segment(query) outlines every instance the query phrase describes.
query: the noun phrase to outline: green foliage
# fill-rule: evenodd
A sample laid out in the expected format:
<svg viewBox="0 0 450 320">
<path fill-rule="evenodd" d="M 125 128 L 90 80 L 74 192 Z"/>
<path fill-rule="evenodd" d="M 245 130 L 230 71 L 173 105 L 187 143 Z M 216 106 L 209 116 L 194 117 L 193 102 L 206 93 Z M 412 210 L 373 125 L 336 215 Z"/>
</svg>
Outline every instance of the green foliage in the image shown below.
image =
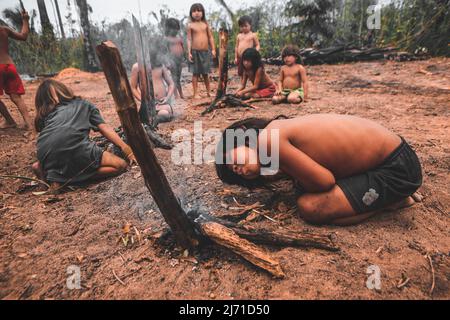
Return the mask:
<svg viewBox="0 0 450 320">
<path fill-rule="evenodd" d="M 367 28 L 368 6 L 376 4 L 378 0 L 283 0 L 279 1 L 265 0 L 257 5 L 242 7 L 233 14 L 235 21 L 231 21 L 230 14 L 220 8 L 207 12 L 208 22 L 215 33 L 215 40 L 218 45 L 217 31 L 224 25 L 230 30 L 229 47 L 230 62 L 234 59 L 234 48 L 239 29 L 236 21 L 243 15 L 249 15 L 253 21 L 253 31 L 258 33 L 261 44 L 261 52 L 264 57 L 278 56 L 281 50 L 286 44 L 293 43 L 301 47 L 317 46 L 324 47 L 342 44 L 366 45 L 369 34 L 374 37 L 374 45 L 383 46 L 397 46 L 405 50 L 413 51 L 426 49 L 430 54 L 450 56 L 448 43 L 450 32 L 450 0 L 398 0 L 384 1 L 381 10 L 381 29 L 370 32 Z M 33 74 L 58 72 L 61 68 L 72 67 L 82 68 L 82 56 L 83 50 L 82 41 L 68 1 L 68 13 L 66 17 L 69 37 L 65 40 L 50 39 L 32 30 L 28 42 L 11 41 L 10 52 L 21 72 Z M 119 46 L 126 68 L 130 68 L 136 60 L 133 28 L 130 22 L 125 19 L 117 23 L 109 23 L 91 24 L 91 34 L 94 45 L 109 38 Z M 165 6 L 159 11 L 149 13 L 146 17 L 147 21 L 141 26 L 145 41 L 149 41 L 152 47 L 160 47 L 160 40 L 163 35 L 165 19 L 175 15 Z M 3 17 L 8 24 L 16 29 L 21 29 L 20 11 L 16 8 L 4 10 Z M 188 19 L 187 15 L 180 20 L 182 26 L 180 35 L 186 38 L 186 26 Z"/>
</svg>

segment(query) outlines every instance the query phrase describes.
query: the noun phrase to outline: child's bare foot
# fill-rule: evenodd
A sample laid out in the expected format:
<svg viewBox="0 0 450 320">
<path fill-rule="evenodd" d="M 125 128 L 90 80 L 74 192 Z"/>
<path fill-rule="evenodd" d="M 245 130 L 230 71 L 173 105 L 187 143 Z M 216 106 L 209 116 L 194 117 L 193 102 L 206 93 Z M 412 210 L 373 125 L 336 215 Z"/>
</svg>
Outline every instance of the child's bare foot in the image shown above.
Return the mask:
<svg viewBox="0 0 450 320">
<path fill-rule="evenodd" d="M 389 211 L 392 211 L 401 209 L 413 206 L 416 202 L 411 196 L 408 197 L 402 200 L 387 207 L 385 208 Z"/>
<path fill-rule="evenodd" d="M 194 99 L 200 99 L 201 97 L 197 94 L 195 95 L 194 96 L 193 94 L 192 99 L 196 100 Z"/>
</svg>

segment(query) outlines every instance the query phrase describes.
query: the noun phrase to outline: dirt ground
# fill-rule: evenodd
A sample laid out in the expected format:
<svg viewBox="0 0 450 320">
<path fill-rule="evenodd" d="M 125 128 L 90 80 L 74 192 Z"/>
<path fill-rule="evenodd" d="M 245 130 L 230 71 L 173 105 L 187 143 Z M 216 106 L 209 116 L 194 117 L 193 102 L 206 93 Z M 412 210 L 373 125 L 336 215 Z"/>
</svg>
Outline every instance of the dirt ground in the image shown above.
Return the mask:
<svg viewBox="0 0 450 320">
<path fill-rule="evenodd" d="M 175 191 L 186 206 L 199 206 L 215 215 L 230 213 L 240 204 L 265 203 L 264 218 L 246 223 L 273 229 L 282 228 L 295 231 L 307 230 L 334 234 L 341 251 L 336 253 L 315 249 L 289 248 L 267 248 L 280 262 L 286 274 L 286 279 L 276 280 L 229 251 L 213 246 L 204 247 L 186 258 L 170 236 L 160 239 L 167 227 L 144 184 L 138 168 L 131 169 L 120 177 L 55 196 L 35 196 L 32 191 L 41 190 L 27 181 L 0 179 L 0 298 L 7 299 L 450 299 L 449 175 L 450 161 L 450 59 L 436 58 L 425 61 L 400 63 L 386 61 L 309 67 L 311 98 L 307 103 L 297 106 L 256 103 L 258 110 L 224 109 L 200 118 L 201 107 L 192 107 L 192 101 L 177 101 L 177 107 L 182 116 L 174 122 L 160 125 L 160 132 L 169 138 L 175 129 L 184 128 L 192 132 L 194 120 L 202 120 L 204 129 L 214 128 L 222 129 L 236 120 L 251 116 L 271 117 L 280 114 L 295 116 L 316 113 L 352 114 L 375 120 L 406 138 L 417 151 L 423 165 L 424 183 L 420 191 L 425 199 L 413 207 L 394 212 L 381 213 L 366 223 L 350 227 L 317 227 L 308 225 L 296 217 L 292 190 L 286 184 L 276 198 L 268 191 L 251 193 L 245 189 L 223 185 L 216 176 L 213 164 L 176 166 L 171 160 L 170 151 L 156 150 L 157 154 Z M 36 159 L 36 139 L 29 140 L 20 129 L 1 130 L 0 174 L 32 176 L 30 166 Z M 99 107 L 107 121 L 116 126 L 120 124 L 103 74 L 86 74 L 75 71 L 63 72 L 58 78 Z M 366 285 L 368 266 L 377 265 L 381 273 L 381 290 L 369 290 Z M 72 273 L 70 266 L 79 267 L 81 272 L 81 289 L 69 290 L 66 284 Z M 26 83 L 26 102 L 31 108 L 38 81 Z M 2 97 L 16 119 L 21 119 L 9 100 Z M 186 96 L 192 95 L 187 74 L 184 79 Z M 233 68 L 230 89 L 237 88 L 238 82 Z M 268 67 L 269 72 L 274 78 L 279 68 Z"/>
</svg>

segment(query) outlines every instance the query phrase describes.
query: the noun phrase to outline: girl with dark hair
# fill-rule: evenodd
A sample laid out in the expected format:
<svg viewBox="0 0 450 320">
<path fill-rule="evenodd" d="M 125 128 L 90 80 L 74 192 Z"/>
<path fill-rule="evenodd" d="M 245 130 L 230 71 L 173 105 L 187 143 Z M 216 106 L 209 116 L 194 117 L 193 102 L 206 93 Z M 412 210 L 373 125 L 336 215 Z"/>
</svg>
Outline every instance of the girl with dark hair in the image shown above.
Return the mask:
<svg viewBox="0 0 450 320">
<path fill-rule="evenodd" d="M 381 210 L 394 209 L 412 205 L 414 201 L 411 196 L 422 184 L 421 165 L 416 154 L 404 139 L 372 121 L 353 116 L 328 114 L 315 114 L 292 119 L 275 120 L 249 119 L 235 123 L 226 129 L 218 146 L 216 154 L 216 170 L 220 179 L 226 183 L 252 187 L 264 185 L 268 179 L 263 174 L 262 156 L 267 152 L 271 161 L 277 160 L 277 175 L 285 174 L 293 179 L 301 191 L 297 201 L 299 216 L 310 223 L 346 225 L 362 222 Z M 251 130 L 256 131 L 256 135 L 248 134 Z M 279 154 L 273 154 L 276 149 Z"/>
<path fill-rule="evenodd" d="M 265 71 L 260 53 L 254 48 L 249 48 L 244 51 L 240 61 L 243 72 L 243 78 L 242 76 L 241 86 L 235 94 L 237 97 L 241 97 L 245 99 L 252 98 L 269 98 L 273 96 L 276 91 L 276 86 Z M 253 85 L 248 88 L 246 86 L 248 79 Z"/>
<path fill-rule="evenodd" d="M 98 109 L 90 103 L 73 94 L 72 90 L 60 82 L 49 79 L 41 83 L 36 93 L 35 104 L 37 113 L 35 121 L 36 131 L 40 133 L 37 140 L 37 156 L 39 161 L 33 164 L 33 170 L 40 179 L 46 180 L 57 186 L 64 183 L 79 183 L 90 179 L 107 177 L 119 175 L 126 170 L 127 164 L 124 160 L 109 152 L 105 151 L 89 140 L 90 129 L 101 132 L 103 136 L 120 148 L 130 161 L 136 161 L 131 149 L 103 119 Z"/>
<path fill-rule="evenodd" d="M 191 5 L 190 12 L 190 17 L 191 21 L 188 25 L 187 30 L 187 40 L 189 60 L 189 68 L 193 75 L 192 81 L 193 87 L 193 99 L 199 98 L 198 91 L 198 77 L 202 76 L 204 80 L 208 98 L 210 95 L 210 85 L 209 78 L 211 57 L 209 51 L 210 49 L 214 59 L 216 56 L 216 51 L 212 31 L 206 20 L 204 6 L 199 3 Z"/>
</svg>

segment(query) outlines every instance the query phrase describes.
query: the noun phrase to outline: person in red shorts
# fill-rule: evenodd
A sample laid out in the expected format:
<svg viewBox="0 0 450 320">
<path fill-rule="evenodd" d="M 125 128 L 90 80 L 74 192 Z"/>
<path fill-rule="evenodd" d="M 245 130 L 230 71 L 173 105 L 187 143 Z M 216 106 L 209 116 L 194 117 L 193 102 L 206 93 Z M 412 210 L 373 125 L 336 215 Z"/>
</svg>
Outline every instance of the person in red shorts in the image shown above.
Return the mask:
<svg viewBox="0 0 450 320">
<path fill-rule="evenodd" d="M 33 126 L 32 121 L 27 108 L 21 96 L 25 93 L 24 87 L 13 61 L 9 54 L 9 38 L 21 41 L 26 41 L 29 33 L 29 16 L 27 12 L 23 10 L 22 15 L 23 24 L 21 32 L 19 33 L 6 26 L 0 26 L 0 97 L 5 94 L 9 95 L 14 104 L 17 106 L 25 122 L 25 129 L 32 130 Z M 0 123 L 0 128 L 16 127 L 16 123 L 8 111 L 5 104 L 0 100 L 0 113 L 6 120 Z"/>
</svg>

